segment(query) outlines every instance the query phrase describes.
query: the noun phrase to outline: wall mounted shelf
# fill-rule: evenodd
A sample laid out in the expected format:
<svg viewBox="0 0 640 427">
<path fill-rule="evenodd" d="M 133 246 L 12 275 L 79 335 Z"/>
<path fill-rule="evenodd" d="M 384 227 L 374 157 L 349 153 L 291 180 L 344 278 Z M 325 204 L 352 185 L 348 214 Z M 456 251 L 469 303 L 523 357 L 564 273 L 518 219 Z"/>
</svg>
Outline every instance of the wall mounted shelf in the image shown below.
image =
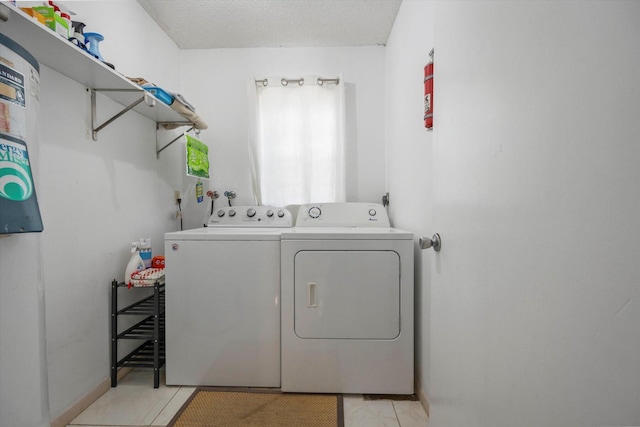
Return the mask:
<svg viewBox="0 0 640 427">
<path fill-rule="evenodd" d="M 91 56 L 49 29 L 37 22 L 18 8 L 6 2 L 1 2 L 0 7 L 0 31 L 31 53 L 39 63 L 55 70 L 89 88 L 92 95 L 92 123 L 95 123 L 95 92 L 99 92 L 125 107 L 120 113 L 98 126 L 93 126 L 93 139 L 97 141 L 97 134 L 103 127 L 112 122 L 126 112 L 132 110 L 156 122 L 190 125 L 191 123 L 170 107 L 150 94 L 145 96 L 144 89 L 97 59 Z M 157 100 L 152 108 L 142 101 L 149 96 Z"/>
</svg>

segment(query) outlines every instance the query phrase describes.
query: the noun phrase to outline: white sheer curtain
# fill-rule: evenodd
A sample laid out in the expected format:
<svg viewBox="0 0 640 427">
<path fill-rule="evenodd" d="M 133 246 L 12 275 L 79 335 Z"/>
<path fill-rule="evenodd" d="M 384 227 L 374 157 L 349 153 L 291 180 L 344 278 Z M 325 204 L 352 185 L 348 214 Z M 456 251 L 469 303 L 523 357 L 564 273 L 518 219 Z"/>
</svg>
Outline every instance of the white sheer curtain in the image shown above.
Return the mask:
<svg viewBox="0 0 640 427">
<path fill-rule="evenodd" d="M 283 87 L 280 77 L 267 79 L 269 84 L 256 83 L 253 78 L 249 85 L 250 118 L 249 135 L 254 191 L 256 204 L 281 206 L 314 202 L 328 202 L 345 201 L 344 118 L 344 84 L 327 82 L 318 85 L 318 76 L 304 76 L 304 84 L 293 81 Z"/>
</svg>

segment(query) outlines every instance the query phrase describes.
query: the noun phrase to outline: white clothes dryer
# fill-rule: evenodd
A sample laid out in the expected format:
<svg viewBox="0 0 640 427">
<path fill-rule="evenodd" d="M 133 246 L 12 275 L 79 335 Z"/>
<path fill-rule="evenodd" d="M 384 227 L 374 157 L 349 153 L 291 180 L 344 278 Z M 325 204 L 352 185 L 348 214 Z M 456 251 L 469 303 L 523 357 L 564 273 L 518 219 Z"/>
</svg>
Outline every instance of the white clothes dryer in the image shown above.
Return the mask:
<svg viewBox="0 0 640 427">
<path fill-rule="evenodd" d="M 282 391 L 291 392 L 393 394 L 414 394 L 414 303 L 413 234 L 390 227 L 386 210 L 379 204 L 357 203 L 324 203 L 300 206 L 295 227 L 282 231 L 281 251 L 282 343 Z"/>
<path fill-rule="evenodd" d="M 166 280 L 166 384 L 171 385 L 231 386 L 257 387 L 280 387 L 280 235 L 282 230 L 292 226 L 292 216 L 286 209 L 263 206 L 221 207 L 214 212 L 205 228 L 165 234 Z"/>
</svg>

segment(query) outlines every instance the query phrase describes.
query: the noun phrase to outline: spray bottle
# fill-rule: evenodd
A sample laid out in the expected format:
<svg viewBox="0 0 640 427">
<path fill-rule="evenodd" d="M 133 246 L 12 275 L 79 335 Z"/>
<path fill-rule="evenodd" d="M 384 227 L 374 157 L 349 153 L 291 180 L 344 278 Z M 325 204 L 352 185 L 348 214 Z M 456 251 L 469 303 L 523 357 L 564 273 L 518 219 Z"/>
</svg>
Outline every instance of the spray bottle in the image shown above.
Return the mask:
<svg viewBox="0 0 640 427">
<path fill-rule="evenodd" d="M 130 286 L 131 275 L 134 273 L 145 269 L 145 265 L 144 262 L 140 256 L 139 248 L 138 246 L 139 242 L 132 242 L 131 247 L 131 251 L 132 255 L 126 267 L 125 272 L 125 276 L 124 280 L 126 284 Z"/>
</svg>

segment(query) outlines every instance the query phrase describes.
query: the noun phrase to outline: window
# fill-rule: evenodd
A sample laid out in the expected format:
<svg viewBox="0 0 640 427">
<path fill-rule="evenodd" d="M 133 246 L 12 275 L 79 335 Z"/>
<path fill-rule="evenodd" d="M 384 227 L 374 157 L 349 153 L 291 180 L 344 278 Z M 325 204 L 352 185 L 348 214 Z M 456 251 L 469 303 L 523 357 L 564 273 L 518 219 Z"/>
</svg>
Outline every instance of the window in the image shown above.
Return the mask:
<svg viewBox="0 0 640 427">
<path fill-rule="evenodd" d="M 255 94 L 250 92 L 255 109 L 255 117 L 251 119 L 250 138 L 255 196 L 257 204 L 280 206 L 317 202 L 330 202 L 345 201 L 344 142 L 344 84 L 339 81 L 322 81 L 316 76 L 307 76 L 303 79 L 287 81 L 279 78 L 269 78 L 266 85 L 260 82 L 252 83 Z"/>
</svg>

